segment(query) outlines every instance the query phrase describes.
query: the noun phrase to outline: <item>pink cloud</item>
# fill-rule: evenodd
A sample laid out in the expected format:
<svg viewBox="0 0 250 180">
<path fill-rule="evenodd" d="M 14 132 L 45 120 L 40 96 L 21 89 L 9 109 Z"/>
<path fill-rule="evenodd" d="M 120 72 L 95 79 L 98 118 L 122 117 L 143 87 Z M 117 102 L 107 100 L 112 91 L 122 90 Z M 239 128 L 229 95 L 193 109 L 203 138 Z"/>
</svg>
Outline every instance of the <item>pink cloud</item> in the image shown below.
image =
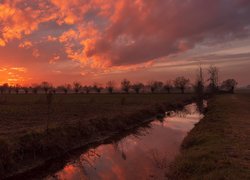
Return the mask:
<svg viewBox="0 0 250 180">
<path fill-rule="evenodd" d="M 194 45 L 204 40 L 211 38 L 218 38 L 222 39 L 230 36 L 234 37 L 240 35 L 249 34 L 249 32 L 244 32 L 245 28 L 249 26 L 250 9 L 249 8 L 249 1 L 230 1 L 214 0 L 210 1 L 200 0 L 182 1 L 178 0 L 174 1 L 149 1 L 142 0 L 138 1 L 118 1 L 114 3 L 115 9 L 113 16 L 110 17 L 110 25 L 103 31 L 101 36 L 91 41 L 91 45 L 84 50 L 88 57 L 107 59 L 114 65 L 129 64 L 134 64 L 148 61 L 157 58 L 184 51 L 193 48 Z"/>
</svg>

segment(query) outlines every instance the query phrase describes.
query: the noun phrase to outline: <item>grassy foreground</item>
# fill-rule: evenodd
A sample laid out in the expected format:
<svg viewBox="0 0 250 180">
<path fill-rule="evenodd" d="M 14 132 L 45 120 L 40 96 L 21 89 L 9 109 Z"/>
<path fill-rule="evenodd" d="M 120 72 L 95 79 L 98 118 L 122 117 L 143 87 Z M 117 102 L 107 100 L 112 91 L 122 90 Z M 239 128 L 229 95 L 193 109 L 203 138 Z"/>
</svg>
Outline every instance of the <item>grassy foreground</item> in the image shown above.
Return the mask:
<svg viewBox="0 0 250 180">
<path fill-rule="evenodd" d="M 205 118 L 200 121 L 184 140 L 182 144 L 182 148 L 180 156 L 178 156 L 170 168 L 168 175 L 169 179 L 233 179 L 231 180 L 240 179 L 250 179 L 250 94 L 237 94 L 233 95 L 219 95 L 213 98 L 209 103 L 208 111 Z"/>
<path fill-rule="evenodd" d="M 151 117 L 168 109 L 173 109 L 180 108 L 192 98 L 192 94 L 138 94 L 72 94 L 66 95 L 60 94 L 54 95 L 51 107 L 48 112 L 48 106 L 46 103 L 46 96 L 42 94 L 35 95 L 29 94 L 21 94 L 19 95 L 5 95 L 0 97 L 0 177 L 6 177 L 13 174 L 24 172 L 33 167 L 41 166 L 45 161 L 63 154 L 70 150 L 104 138 L 126 130 L 145 121 L 146 119 Z M 49 131 L 46 131 L 47 121 L 49 122 Z"/>
</svg>

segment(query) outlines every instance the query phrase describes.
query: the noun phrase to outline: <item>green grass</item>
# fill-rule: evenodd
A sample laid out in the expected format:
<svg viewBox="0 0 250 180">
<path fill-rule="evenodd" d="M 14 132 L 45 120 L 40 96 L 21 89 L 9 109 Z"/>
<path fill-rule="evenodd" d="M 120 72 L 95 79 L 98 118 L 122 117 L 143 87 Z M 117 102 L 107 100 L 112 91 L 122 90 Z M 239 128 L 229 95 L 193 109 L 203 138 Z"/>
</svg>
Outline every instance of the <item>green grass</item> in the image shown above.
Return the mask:
<svg viewBox="0 0 250 180">
<path fill-rule="evenodd" d="M 178 156 L 170 168 L 170 170 L 167 174 L 170 179 L 239 179 L 250 179 L 250 94 L 236 94 L 234 95 L 219 95 L 212 99 L 209 103 L 208 111 L 205 118 L 200 121 L 184 140 L 182 144 L 182 148 L 180 156 Z"/>
<path fill-rule="evenodd" d="M 28 168 L 37 166 L 46 160 L 62 154 L 70 150 L 99 138 L 108 136 L 115 132 L 120 132 L 124 131 L 128 128 L 141 123 L 147 118 L 151 117 L 167 109 L 173 109 L 183 106 L 185 101 L 191 100 L 193 94 L 138 94 L 70 94 L 68 95 L 58 94 L 54 96 L 49 120 L 49 131 L 46 133 L 46 120 L 48 119 L 46 97 L 44 94 L 32 95 L 19 94 L 21 95 L 5 95 L 0 97 L 0 176 L 4 176 L 12 174 L 20 170 L 24 171 Z"/>
</svg>

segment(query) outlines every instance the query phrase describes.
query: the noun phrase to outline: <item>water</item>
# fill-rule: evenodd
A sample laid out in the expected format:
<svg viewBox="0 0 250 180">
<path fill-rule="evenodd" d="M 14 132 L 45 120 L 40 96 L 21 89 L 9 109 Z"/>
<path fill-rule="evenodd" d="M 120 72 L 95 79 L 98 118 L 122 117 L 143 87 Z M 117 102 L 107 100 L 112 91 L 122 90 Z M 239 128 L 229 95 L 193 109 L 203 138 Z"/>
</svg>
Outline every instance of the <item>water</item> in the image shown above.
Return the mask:
<svg viewBox="0 0 250 180">
<path fill-rule="evenodd" d="M 174 112 L 167 112 L 167 117 L 161 120 L 156 120 L 150 123 L 150 127 L 144 128 L 140 128 L 137 132 L 124 137 L 117 142 L 113 142 L 108 144 L 103 144 L 89 150 L 80 155 L 80 157 L 74 158 L 67 163 L 64 168 L 53 174 L 46 177 L 45 179 L 50 180 L 58 179 L 69 180 L 101 179 L 164 179 L 169 163 L 173 160 L 179 151 L 180 145 L 183 139 L 194 126 L 194 125 L 204 116 L 197 111 L 197 107 L 194 103 L 186 106 L 182 111 Z"/>
</svg>

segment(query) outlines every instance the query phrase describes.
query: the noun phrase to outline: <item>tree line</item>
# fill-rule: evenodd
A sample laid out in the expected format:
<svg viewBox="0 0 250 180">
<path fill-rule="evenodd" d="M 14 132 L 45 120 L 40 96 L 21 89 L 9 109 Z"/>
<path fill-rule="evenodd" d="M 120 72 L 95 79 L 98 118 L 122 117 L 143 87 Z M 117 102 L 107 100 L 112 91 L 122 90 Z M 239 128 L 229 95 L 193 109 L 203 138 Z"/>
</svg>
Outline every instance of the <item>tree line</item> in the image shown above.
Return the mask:
<svg viewBox="0 0 250 180">
<path fill-rule="evenodd" d="M 214 66 L 210 66 L 207 70 L 209 78 L 205 81 L 203 77 L 203 71 L 200 67 L 197 76 L 195 84 L 191 84 L 189 79 L 182 76 L 177 77 L 173 80 L 167 80 L 166 82 L 158 81 L 150 81 L 146 84 L 139 82 L 133 83 L 127 79 L 123 79 L 120 83 L 120 87 L 117 91 L 115 81 L 108 81 L 105 86 L 100 84 L 96 83 L 90 86 L 81 84 L 80 82 L 76 81 L 71 84 L 66 84 L 55 87 L 50 83 L 45 81 L 39 84 L 34 84 L 30 87 L 17 85 L 11 86 L 6 83 L 0 86 L 0 94 L 9 93 L 9 94 L 14 93 L 18 94 L 21 92 L 26 94 L 31 93 L 36 94 L 42 92 L 46 94 L 51 93 L 62 93 L 66 94 L 71 93 L 85 93 L 87 94 L 92 92 L 97 93 L 105 92 L 111 94 L 115 92 L 121 92 L 128 93 L 133 92 L 138 94 L 144 92 L 149 92 L 153 93 L 160 92 L 171 93 L 175 90 L 179 90 L 179 92 L 184 94 L 187 89 L 190 88 L 194 89 L 196 91 L 203 91 L 205 90 L 213 93 L 221 91 L 225 91 L 233 93 L 235 88 L 237 84 L 236 80 L 232 79 L 228 79 L 224 81 L 219 85 L 219 72 L 218 68 Z M 205 87 L 206 81 L 209 84 Z"/>
</svg>

